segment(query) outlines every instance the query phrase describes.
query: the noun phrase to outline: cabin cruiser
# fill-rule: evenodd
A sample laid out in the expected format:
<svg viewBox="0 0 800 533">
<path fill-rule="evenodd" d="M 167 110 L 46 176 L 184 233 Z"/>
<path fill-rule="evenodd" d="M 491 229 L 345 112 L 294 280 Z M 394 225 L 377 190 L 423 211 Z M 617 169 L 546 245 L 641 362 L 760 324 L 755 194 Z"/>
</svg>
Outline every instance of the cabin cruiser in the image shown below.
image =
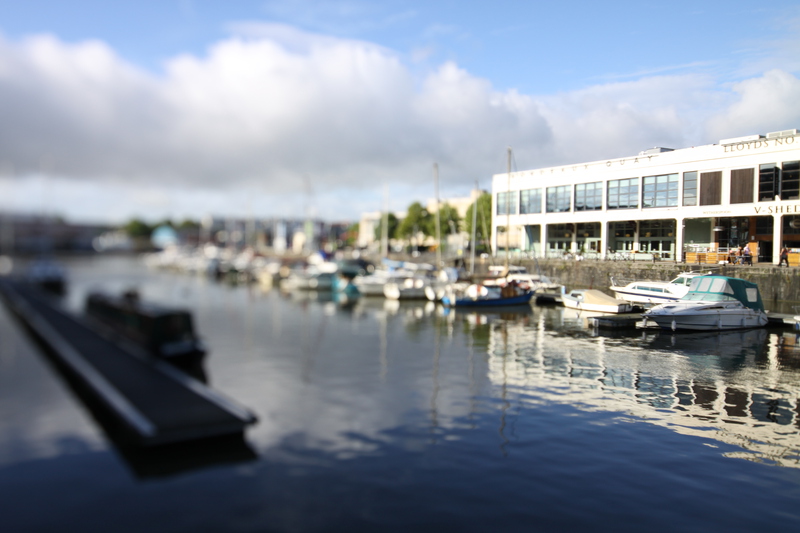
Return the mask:
<svg viewBox="0 0 800 533">
<path fill-rule="evenodd" d="M 677 301 L 688 293 L 691 281 L 696 277 L 706 275 L 706 273 L 696 272 L 683 272 L 669 282 L 657 281 L 636 281 L 625 284 L 619 283 L 612 276 L 611 280 L 612 284 L 609 288 L 614 292 L 617 298 L 633 303 L 654 304 Z"/>
<path fill-rule="evenodd" d="M 697 276 L 692 280 L 689 291 L 684 297 L 675 302 L 656 305 L 642 315 L 645 326 L 650 319 L 663 329 L 710 330 L 745 329 L 765 326 L 768 320 L 758 287 L 755 283 L 732 277 L 713 275 Z"/>
</svg>

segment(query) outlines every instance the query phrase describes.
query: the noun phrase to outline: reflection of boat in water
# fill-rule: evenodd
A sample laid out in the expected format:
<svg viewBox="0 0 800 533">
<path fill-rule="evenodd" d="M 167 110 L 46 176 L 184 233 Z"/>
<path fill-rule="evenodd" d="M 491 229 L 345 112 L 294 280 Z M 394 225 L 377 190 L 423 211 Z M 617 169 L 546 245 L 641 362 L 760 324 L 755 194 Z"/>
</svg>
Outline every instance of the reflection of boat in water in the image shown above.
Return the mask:
<svg viewBox="0 0 800 533">
<path fill-rule="evenodd" d="M 611 280 L 612 284 L 609 288 L 614 292 L 617 298 L 634 303 L 655 304 L 677 301 L 688 293 L 691 280 L 698 276 L 705 275 L 705 273 L 695 272 L 683 272 L 669 282 L 644 280 L 630 282 L 626 284 L 618 283 L 613 276 Z"/>
<path fill-rule="evenodd" d="M 589 311 L 614 314 L 632 312 L 633 306 L 628 302 L 616 299 L 596 289 L 578 289 L 563 294 L 562 299 L 564 306 L 568 308 L 584 311 Z"/>
<path fill-rule="evenodd" d="M 766 349 L 770 333 L 764 328 L 724 331 L 706 331 L 674 333 L 662 332 L 654 336 L 649 343 L 649 348 L 694 355 L 700 354 L 732 357 L 759 354 Z"/>
<path fill-rule="evenodd" d="M 646 321 L 653 320 L 663 329 L 714 330 L 755 328 L 765 326 L 768 321 L 758 287 L 755 283 L 732 277 L 708 275 L 694 278 L 691 283 L 690 290 L 685 297 L 673 303 L 657 305 L 642 315 Z"/>
<path fill-rule="evenodd" d="M 294 271 L 286 278 L 280 281 L 280 288 L 286 290 L 315 290 L 319 291 L 332 290 L 335 282 L 336 273 L 330 272 L 321 272 L 312 270 L 306 271 Z"/>
</svg>

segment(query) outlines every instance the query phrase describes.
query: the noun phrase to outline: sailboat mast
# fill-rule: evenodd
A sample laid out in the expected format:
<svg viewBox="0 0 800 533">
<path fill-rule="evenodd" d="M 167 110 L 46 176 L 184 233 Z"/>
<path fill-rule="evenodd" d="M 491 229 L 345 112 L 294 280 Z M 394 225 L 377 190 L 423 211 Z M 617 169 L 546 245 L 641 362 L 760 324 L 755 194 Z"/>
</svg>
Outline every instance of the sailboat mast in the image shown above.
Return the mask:
<svg viewBox="0 0 800 533">
<path fill-rule="evenodd" d="M 481 197 L 479 192 L 473 205 L 472 227 L 471 244 L 470 248 L 471 250 L 470 259 L 471 261 L 470 272 L 473 276 L 475 272 L 475 253 L 477 238 L 476 240 L 477 230 L 476 232 L 477 225 L 477 221 L 478 199 Z M 476 179 L 475 186 L 475 190 L 478 191 L 478 182 Z"/>
<path fill-rule="evenodd" d="M 508 271 L 509 265 L 510 241 L 510 222 L 511 200 L 511 165 L 512 151 L 511 147 L 508 147 L 507 152 L 507 184 L 506 201 L 505 203 L 507 219 L 506 226 L 506 252 L 505 263 L 506 271 Z"/>
<path fill-rule="evenodd" d="M 437 243 L 436 252 L 436 259 L 437 263 L 436 268 L 439 269 L 442 267 L 441 254 L 441 238 L 440 219 L 439 196 L 438 173 L 438 164 L 434 162 L 434 174 L 435 196 L 436 207 L 435 220 L 435 234 Z"/>
<path fill-rule="evenodd" d="M 382 258 L 388 258 L 388 231 L 389 199 L 389 194 L 388 183 L 384 183 L 384 210 L 382 218 L 381 237 L 381 254 Z"/>
</svg>

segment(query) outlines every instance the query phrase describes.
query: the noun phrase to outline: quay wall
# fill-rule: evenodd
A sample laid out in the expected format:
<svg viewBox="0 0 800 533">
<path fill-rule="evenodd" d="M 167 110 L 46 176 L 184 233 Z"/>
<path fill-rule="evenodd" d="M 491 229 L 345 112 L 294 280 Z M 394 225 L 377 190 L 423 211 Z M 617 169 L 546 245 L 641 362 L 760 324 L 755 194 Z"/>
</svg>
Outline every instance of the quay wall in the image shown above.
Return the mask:
<svg viewBox="0 0 800 533">
<path fill-rule="evenodd" d="M 612 276 L 619 281 L 650 280 L 669 281 L 682 271 L 702 271 L 744 279 L 758 284 L 765 306 L 771 310 L 770 304 L 779 302 L 800 304 L 800 267 L 778 267 L 774 265 L 703 265 L 667 262 L 611 261 L 586 260 L 581 261 L 554 259 L 538 260 L 538 267 L 542 273 L 569 288 L 592 288 L 602 290 L 610 295 L 614 293 L 608 289 Z M 530 260 L 519 260 L 512 263 L 527 267 L 530 272 L 537 272 L 537 262 Z M 488 262 L 484 268 L 488 268 Z"/>
</svg>

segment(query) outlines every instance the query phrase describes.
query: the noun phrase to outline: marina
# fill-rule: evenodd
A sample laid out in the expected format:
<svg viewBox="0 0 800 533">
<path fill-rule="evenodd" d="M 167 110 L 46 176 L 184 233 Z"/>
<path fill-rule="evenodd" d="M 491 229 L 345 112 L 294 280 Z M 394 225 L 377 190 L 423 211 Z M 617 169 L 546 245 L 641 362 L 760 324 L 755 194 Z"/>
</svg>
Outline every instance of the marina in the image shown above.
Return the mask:
<svg viewBox="0 0 800 533">
<path fill-rule="evenodd" d="M 168 531 L 229 530 L 234 522 L 241 531 L 396 530 L 403 529 L 481 531 L 499 526 L 510 531 L 592 529 L 599 519 L 618 531 L 693 529 L 742 531 L 794 529 L 800 522 L 795 495 L 800 488 L 800 342 L 790 325 L 724 332 L 670 333 L 651 328 L 603 329 L 587 327 L 585 314 L 562 306 L 451 309 L 429 300 L 404 301 L 375 297 L 340 300 L 334 291 L 262 289 L 258 284 L 237 284 L 147 267 L 138 258 L 104 257 L 65 260 L 71 283 L 61 303 L 68 313 L 81 314 L 87 295 L 99 289 L 114 295 L 136 286 L 143 300 L 191 309 L 207 350 L 204 362 L 208 386 L 248 408 L 258 420 L 229 448 L 213 443 L 142 452 L 111 438 L 64 383 L 5 306 L 0 308 L 0 347 L 4 371 L 0 376 L 0 494 L 19 503 L 4 514 L 14 530 L 48 530 L 66 522 L 85 531 L 154 529 Z M 620 321 L 635 315 L 612 315 Z M 47 515 L 34 511 L 44 504 Z"/>
</svg>

